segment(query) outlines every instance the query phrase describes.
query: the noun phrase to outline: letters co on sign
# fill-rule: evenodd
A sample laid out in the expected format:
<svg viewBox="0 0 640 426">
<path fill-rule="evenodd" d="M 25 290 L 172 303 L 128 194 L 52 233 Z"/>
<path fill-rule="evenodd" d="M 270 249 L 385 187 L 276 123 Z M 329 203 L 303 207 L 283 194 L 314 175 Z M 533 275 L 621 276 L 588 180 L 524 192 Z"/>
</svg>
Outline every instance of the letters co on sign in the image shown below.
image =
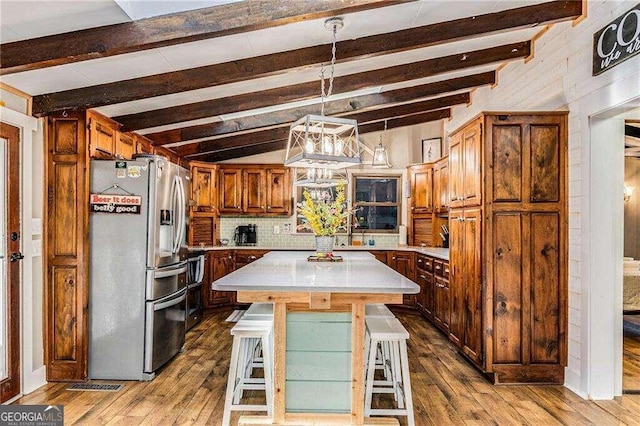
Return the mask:
<svg viewBox="0 0 640 426">
<path fill-rule="evenodd" d="M 593 49 L 593 75 L 595 76 L 632 57 L 640 52 L 640 3 L 594 34 Z"/>
</svg>

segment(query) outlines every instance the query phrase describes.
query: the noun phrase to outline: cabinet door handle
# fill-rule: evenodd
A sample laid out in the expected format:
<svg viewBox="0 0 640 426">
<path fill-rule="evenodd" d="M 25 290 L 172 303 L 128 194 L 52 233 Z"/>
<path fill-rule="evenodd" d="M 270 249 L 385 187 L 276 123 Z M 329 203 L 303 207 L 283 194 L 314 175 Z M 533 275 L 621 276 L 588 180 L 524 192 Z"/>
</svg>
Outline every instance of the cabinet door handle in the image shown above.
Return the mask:
<svg viewBox="0 0 640 426">
<path fill-rule="evenodd" d="M 435 268 L 436 270 L 440 270 L 442 268 L 440 266 L 436 266 Z"/>
<path fill-rule="evenodd" d="M 253 255 L 252 255 L 250 256 L 249 257 L 250 260 L 255 260 L 257 257 Z"/>
<path fill-rule="evenodd" d="M 422 259 L 418 259 L 418 263 L 422 263 Z"/>
<path fill-rule="evenodd" d="M 445 273 L 449 273 L 449 269 L 447 269 L 449 268 L 445 269 L 444 273 L 445 271 Z"/>
<path fill-rule="evenodd" d="M 411 210 L 414 210 L 416 208 L 413 206 L 412 205 Z"/>
<path fill-rule="evenodd" d="M 394 256 L 393 255 L 392 260 L 395 260 L 397 258 Z"/>
<path fill-rule="evenodd" d="M 271 206 L 267 206 L 267 209 L 271 209 Z"/>
<path fill-rule="evenodd" d="M 420 277 L 420 278 L 425 279 L 426 279 L 426 276 L 421 274 Z"/>
</svg>

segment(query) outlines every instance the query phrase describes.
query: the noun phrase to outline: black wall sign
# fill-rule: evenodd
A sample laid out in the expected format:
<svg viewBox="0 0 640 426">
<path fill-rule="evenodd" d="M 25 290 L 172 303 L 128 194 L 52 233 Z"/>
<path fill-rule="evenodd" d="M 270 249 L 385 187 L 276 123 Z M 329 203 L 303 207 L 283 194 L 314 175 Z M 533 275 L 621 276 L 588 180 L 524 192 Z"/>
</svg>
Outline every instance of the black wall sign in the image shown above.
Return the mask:
<svg viewBox="0 0 640 426">
<path fill-rule="evenodd" d="M 594 34 L 593 49 L 593 75 L 595 76 L 632 57 L 640 52 L 640 3 L 622 15 Z"/>
</svg>

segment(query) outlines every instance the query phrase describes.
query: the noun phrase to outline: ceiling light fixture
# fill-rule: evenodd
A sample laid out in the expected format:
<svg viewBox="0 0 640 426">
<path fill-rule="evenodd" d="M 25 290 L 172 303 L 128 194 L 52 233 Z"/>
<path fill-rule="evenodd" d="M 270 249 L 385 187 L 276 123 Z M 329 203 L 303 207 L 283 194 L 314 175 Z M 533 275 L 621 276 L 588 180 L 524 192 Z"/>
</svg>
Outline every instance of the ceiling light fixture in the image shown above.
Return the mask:
<svg viewBox="0 0 640 426">
<path fill-rule="evenodd" d="M 388 160 L 388 155 L 387 150 L 383 144 L 385 135 L 387 130 L 387 119 L 384 122 L 384 130 L 380 134 L 380 141 L 378 146 L 374 148 L 371 167 L 376 168 L 390 168 L 392 167 Z"/>
<path fill-rule="evenodd" d="M 332 18 L 325 21 L 325 27 L 333 32 L 332 53 L 328 90 L 325 94 L 324 63 L 321 68 L 321 110 L 320 115 L 308 115 L 291 124 L 284 164 L 289 167 L 323 169 L 341 169 L 361 163 L 360 150 L 360 144 L 356 120 L 324 116 L 324 100 L 331 95 L 333 88 L 334 72 L 336 57 L 336 33 L 344 24 L 342 18 Z"/>
</svg>

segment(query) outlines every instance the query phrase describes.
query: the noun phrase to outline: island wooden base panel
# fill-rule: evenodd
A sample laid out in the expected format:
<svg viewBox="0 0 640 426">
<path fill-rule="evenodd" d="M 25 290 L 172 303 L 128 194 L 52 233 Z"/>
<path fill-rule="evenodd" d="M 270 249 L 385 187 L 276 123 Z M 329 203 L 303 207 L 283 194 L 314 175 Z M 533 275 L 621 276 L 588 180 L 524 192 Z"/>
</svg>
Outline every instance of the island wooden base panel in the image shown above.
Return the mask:
<svg viewBox="0 0 640 426">
<path fill-rule="evenodd" d="M 484 424 L 553 425 L 637 425 L 640 417 L 640 395 L 624 395 L 609 401 L 590 401 L 584 400 L 563 386 L 552 385 L 542 386 L 521 385 L 509 386 L 497 386 L 489 384 L 478 371 L 465 361 L 448 339 L 420 316 L 397 311 L 397 316 L 411 334 L 408 346 L 416 426 L 424 426 Z M 189 425 L 216 426 L 221 425 L 232 341 L 230 331 L 234 323 L 224 322 L 232 310 L 228 309 L 206 317 L 188 333 L 184 351 L 162 369 L 154 380 L 149 382 L 121 381 L 95 381 L 95 383 L 124 383 L 124 388 L 118 392 L 85 392 L 67 391 L 68 383 L 50 383 L 17 400 L 14 404 L 64 404 L 65 425 Z M 366 424 L 382 424 L 375 422 L 396 421 L 403 426 L 407 424 L 403 416 L 392 418 L 377 418 L 365 419 Z M 264 403 L 264 392 L 247 391 L 247 403 Z M 376 395 L 373 401 L 385 408 L 392 408 L 389 395 Z M 235 425 L 241 417 L 252 415 L 264 417 L 264 413 L 245 413 L 233 412 L 231 424 Z"/>
</svg>

